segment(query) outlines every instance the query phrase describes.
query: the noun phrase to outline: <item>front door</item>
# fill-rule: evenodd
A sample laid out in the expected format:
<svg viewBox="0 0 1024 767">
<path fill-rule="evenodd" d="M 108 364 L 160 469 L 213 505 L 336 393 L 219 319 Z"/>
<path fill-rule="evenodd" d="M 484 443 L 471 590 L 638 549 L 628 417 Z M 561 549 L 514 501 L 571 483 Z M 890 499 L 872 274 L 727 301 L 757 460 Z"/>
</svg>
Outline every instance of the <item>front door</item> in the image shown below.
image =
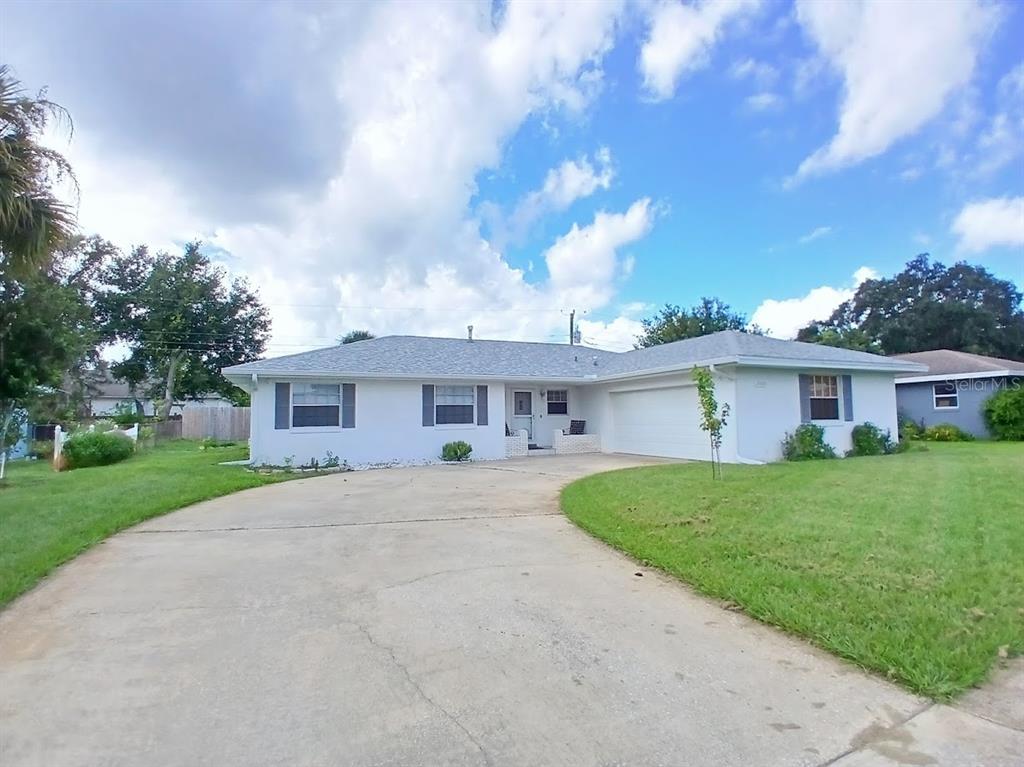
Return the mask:
<svg viewBox="0 0 1024 767">
<path fill-rule="evenodd" d="M 513 431 L 526 430 L 528 434 L 528 438 L 532 440 L 534 435 L 533 428 L 532 392 L 528 391 L 513 391 Z"/>
</svg>

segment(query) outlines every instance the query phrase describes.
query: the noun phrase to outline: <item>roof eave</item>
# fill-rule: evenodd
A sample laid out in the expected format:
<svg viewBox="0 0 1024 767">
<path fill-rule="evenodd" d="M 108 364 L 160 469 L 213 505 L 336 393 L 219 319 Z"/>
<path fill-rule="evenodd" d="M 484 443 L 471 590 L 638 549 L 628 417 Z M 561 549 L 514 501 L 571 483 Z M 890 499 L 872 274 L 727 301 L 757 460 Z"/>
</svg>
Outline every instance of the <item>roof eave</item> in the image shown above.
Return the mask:
<svg viewBox="0 0 1024 767">
<path fill-rule="evenodd" d="M 808 369 L 843 369 L 870 372 L 880 372 L 891 373 L 927 371 L 927 367 L 918 363 L 904 362 L 897 364 L 889 363 L 887 358 L 878 358 L 886 361 L 881 363 L 873 361 L 842 360 L 792 358 L 782 358 L 747 356 L 740 355 L 737 359 L 737 364 L 753 367 L 793 368 Z"/>
<path fill-rule="evenodd" d="M 898 377 L 895 383 L 900 384 L 934 382 L 956 380 L 966 380 L 1011 377 L 1024 377 L 1024 370 L 1008 370 L 972 372 L 954 372 L 916 376 Z"/>
<path fill-rule="evenodd" d="M 248 382 L 254 374 L 261 378 L 282 379 L 309 379 L 384 380 L 419 381 L 452 381 L 483 380 L 514 383 L 553 383 L 571 385 L 594 383 L 593 373 L 574 377 L 538 375 L 532 376 L 517 376 L 486 374 L 442 374 L 422 373 L 410 374 L 356 373 L 344 371 L 335 371 L 257 370 L 233 371 L 228 367 L 221 372 L 230 381 L 237 384 L 241 380 Z"/>
<path fill-rule="evenodd" d="M 688 362 L 604 375 L 597 366 L 590 372 L 577 376 L 549 376 L 545 375 L 517 376 L 491 374 L 367 373 L 333 370 L 280 370 L 252 368 L 226 368 L 221 372 L 232 382 L 249 381 L 252 375 L 273 378 L 306 379 L 342 378 L 353 380 L 410 380 L 414 381 L 435 380 L 447 381 L 486 380 L 514 383 L 532 383 L 543 382 L 576 385 L 640 378 L 687 371 L 700 366 L 735 364 L 746 366 L 793 369 L 840 369 L 890 373 L 927 371 L 927 367 L 916 363 L 904 362 L 899 364 L 870 362 L 758 357 L 739 355 L 729 355 Z"/>
</svg>

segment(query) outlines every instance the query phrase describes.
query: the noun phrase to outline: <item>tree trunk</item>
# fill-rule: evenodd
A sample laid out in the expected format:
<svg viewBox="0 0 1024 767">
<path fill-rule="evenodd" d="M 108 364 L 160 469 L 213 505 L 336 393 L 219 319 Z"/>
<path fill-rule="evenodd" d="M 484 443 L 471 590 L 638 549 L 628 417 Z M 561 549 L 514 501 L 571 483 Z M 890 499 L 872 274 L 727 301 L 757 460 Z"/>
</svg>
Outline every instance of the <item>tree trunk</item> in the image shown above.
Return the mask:
<svg viewBox="0 0 1024 767">
<path fill-rule="evenodd" d="M 164 400 L 161 404 L 159 416 L 161 420 L 166 421 L 169 417 L 171 408 L 173 404 L 173 389 L 178 366 L 181 360 L 182 352 L 176 351 L 171 354 L 165 386 L 165 393 Z"/>
<path fill-rule="evenodd" d="M 15 405 L 12 401 L 11 403 L 4 403 L 2 410 L 2 417 L 0 417 L 0 481 L 5 478 L 6 463 L 8 451 L 7 438 L 7 434 L 13 415 Z"/>
<path fill-rule="evenodd" d="M 136 416 L 140 418 L 140 420 L 145 416 L 143 404 L 138 397 L 137 386 L 135 383 L 129 383 L 129 395 L 133 402 Z"/>
</svg>

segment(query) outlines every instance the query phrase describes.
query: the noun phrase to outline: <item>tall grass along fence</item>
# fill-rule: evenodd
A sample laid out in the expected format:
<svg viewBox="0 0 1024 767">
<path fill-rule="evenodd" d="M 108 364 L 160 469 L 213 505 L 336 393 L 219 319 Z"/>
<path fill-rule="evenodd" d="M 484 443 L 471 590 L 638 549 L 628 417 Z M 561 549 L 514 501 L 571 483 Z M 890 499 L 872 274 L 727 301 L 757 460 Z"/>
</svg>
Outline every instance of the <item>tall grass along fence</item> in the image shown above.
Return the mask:
<svg viewBox="0 0 1024 767">
<path fill-rule="evenodd" d="M 182 412 L 181 423 L 181 437 L 188 439 L 201 439 L 208 438 L 223 441 L 237 441 L 248 440 L 250 433 L 251 410 L 247 407 L 202 407 L 190 408 L 186 407 Z"/>
</svg>

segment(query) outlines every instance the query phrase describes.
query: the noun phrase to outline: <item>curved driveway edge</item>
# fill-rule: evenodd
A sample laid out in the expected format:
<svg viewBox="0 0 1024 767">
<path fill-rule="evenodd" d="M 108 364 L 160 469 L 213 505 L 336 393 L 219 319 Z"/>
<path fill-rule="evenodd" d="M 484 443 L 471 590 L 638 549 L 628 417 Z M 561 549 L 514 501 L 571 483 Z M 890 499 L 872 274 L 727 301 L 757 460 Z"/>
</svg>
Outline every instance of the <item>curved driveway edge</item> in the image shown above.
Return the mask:
<svg viewBox="0 0 1024 767">
<path fill-rule="evenodd" d="M 19 765 L 724 765 L 1008 764 L 1024 750 L 1024 734 L 1000 723 L 921 700 L 800 642 L 702 599 L 668 578 L 641 567 L 574 528 L 557 510 L 557 493 L 566 482 L 589 473 L 651 462 L 628 456 L 583 455 L 349 473 L 267 486 L 206 502 L 145 523 L 112 538 L 66 566 L 0 614 L 0 764 Z"/>
</svg>

